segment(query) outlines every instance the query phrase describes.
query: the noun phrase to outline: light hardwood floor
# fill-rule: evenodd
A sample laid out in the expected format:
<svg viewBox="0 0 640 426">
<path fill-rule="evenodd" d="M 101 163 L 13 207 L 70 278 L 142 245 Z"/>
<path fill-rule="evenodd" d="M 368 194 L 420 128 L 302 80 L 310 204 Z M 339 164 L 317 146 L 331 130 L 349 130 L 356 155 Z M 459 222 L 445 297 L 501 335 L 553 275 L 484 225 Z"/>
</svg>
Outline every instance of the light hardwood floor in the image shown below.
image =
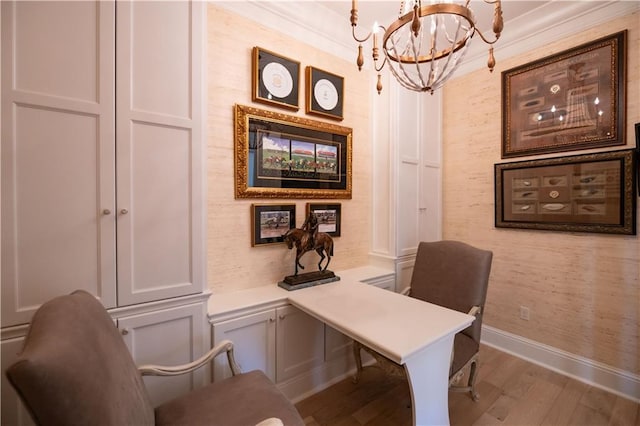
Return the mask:
<svg viewBox="0 0 640 426">
<path fill-rule="evenodd" d="M 473 402 L 468 394 L 449 392 L 449 408 L 451 425 L 491 425 L 514 426 L 559 425 L 594 426 L 605 425 L 640 426 L 640 405 L 631 401 L 559 374 L 487 346 L 483 345 L 480 352 L 480 363 L 478 376 L 479 402 Z M 385 376 L 378 367 L 365 368 L 359 384 L 353 384 L 350 378 L 342 381 L 315 395 L 296 404 L 307 426 L 329 425 L 334 426 L 397 426 L 411 425 L 410 393 L 406 381 Z"/>
</svg>

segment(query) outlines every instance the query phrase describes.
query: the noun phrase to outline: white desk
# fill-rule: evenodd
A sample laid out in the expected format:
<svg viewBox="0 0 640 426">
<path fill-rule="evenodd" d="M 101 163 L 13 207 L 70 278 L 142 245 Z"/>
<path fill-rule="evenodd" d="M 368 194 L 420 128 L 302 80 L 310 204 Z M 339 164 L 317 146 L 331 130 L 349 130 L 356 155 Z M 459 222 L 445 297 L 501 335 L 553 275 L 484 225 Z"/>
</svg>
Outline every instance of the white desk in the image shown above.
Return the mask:
<svg viewBox="0 0 640 426">
<path fill-rule="evenodd" d="M 291 304 L 331 326 L 339 331 L 373 349 L 405 367 L 411 390 L 414 425 L 448 425 L 448 377 L 451 353 L 455 333 L 469 326 L 474 320 L 472 316 L 380 289 L 345 277 L 337 282 L 288 292 L 288 299 Z"/>
</svg>

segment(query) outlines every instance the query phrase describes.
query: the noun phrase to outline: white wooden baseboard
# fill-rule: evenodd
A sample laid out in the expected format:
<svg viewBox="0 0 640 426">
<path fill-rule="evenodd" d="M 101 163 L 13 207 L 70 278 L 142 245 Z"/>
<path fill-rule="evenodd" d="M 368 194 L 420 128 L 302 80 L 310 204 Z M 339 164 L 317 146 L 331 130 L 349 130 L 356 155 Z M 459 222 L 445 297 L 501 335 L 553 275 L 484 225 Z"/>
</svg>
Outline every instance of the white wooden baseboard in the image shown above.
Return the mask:
<svg viewBox="0 0 640 426">
<path fill-rule="evenodd" d="M 640 403 L 640 376 L 635 374 L 612 367 L 541 343 L 506 332 L 490 326 L 482 325 L 482 343 L 526 360 L 593 386 L 598 387 L 636 402 Z"/>
</svg>

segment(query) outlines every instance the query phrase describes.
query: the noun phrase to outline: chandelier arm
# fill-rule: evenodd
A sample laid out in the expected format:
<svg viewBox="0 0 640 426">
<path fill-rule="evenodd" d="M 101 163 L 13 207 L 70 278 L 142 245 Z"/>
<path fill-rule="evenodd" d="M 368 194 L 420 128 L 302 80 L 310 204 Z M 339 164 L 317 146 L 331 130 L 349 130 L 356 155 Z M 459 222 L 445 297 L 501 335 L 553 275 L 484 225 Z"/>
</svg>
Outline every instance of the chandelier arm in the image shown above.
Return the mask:
<svg viewBox="0 0 640 426">
<path fill-rule="evenodd" d="M 373 33 L 373 31 L 369 31 L 365 37 L 363 38 L 358 38 L 356 35 L 356 25 L 352 25 L 352 36 L 356 42 L 363 43 L 370 39 Z"/>
<path fill-rule="evenodd" d="M 376 72 L 380 72 L 384 67 L 387 61 L 387 59 L 386 54 L 382 62 L 382 64 L 378 69 L 377 63 L 374 63 L 374 68 Z"/>
<path fill-rule="evenodd" d="M 493 41 L 488 40 L 482 33 L 478 28 L 475 28 L 475 32 L 479 35 L 484 42 L 491 45 L 495 44 L 499 39 L 500 38 L 499 34 Z"/>
</svg>

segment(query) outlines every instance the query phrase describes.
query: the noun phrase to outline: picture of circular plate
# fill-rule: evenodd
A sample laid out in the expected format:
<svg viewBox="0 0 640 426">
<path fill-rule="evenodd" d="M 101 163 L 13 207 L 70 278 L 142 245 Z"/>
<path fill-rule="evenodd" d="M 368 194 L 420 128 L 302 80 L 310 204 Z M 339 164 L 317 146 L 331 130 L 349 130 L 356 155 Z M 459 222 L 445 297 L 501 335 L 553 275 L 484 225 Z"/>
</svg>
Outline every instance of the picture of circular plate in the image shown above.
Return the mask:
<svg viewBox="0 0 640 426">
<path fill-rule="evenodd" d="M 274 62 L 270 62 L 262 69 L 262 81 L 267 90 L 274 96 L 278 98 L 285 98 L 293 91 L 293 79 L 290 72 L 282 64 Z"/>
<path fill-rule="evenodd" d="M 338 93 L 337 89 L 333 83 L 326 79 L 321 79 L 317 81 L 314 87 L 314 97 L 319 106 L 325 110 L 330 111 L 334 109 L 338 103 L 339 99 Z"/>
</svg>

